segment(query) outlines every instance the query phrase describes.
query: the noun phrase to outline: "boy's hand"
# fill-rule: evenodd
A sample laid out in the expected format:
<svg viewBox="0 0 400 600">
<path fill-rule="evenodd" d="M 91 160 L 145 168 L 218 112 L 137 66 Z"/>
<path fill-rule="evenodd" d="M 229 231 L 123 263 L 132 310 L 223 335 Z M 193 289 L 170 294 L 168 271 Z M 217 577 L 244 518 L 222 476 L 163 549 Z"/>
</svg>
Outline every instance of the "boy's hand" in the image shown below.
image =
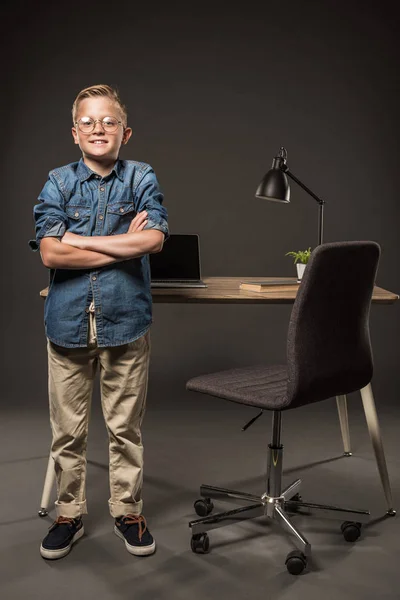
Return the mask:
<svg viewBox="0 0 400 600">
<path fill-rule="evenodd" d="M 143 211 L 139 213 L 138 213 L 133 220 L 132 220 L 128 230 L 128 233 L 138 232 L 143 230 L 148 221 L 147 216 L 147 211 Z"/>
</svg>

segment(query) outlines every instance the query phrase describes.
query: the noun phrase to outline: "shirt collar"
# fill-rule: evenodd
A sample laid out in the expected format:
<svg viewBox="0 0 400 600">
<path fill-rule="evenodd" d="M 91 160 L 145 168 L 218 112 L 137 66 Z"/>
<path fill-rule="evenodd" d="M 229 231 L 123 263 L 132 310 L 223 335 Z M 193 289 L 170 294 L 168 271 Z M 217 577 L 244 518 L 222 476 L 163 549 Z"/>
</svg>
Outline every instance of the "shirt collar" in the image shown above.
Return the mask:
<svg viewBox="0 0 400 600">
<path fill-rule="evenodd" d="M 113 170 L 112 170 L 118 178 L 122 183 L 124 180 L 124 168 L 123 161 L 122 161 L 119 159 L 118 159 L 115 164 Z"/>
<path fill-rule="evenodd" d="M 88 167 L 84 162 L 82 158 L 81 158 L 78 164 L 77 171 L 77 175 L 82 182 L 86 181 L 91 178 L 98 175 Z M 124 167 L 122 161 L 118 159 L 115 164 L 110 174 L 114 173 L 123 183 L 123 177 Z"/>
</svg>

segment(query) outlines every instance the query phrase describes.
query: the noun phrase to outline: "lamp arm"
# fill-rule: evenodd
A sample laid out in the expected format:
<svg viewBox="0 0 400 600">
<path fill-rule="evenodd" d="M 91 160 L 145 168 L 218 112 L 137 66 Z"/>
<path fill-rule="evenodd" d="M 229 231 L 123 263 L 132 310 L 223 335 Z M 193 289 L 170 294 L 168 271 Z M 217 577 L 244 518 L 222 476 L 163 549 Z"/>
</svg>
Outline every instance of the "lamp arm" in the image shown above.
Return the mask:
<svg viewBox="0 0 400 600">
<path fill-rule="evenodd" d="M 310 195 L 321 205 L 325 204 L 324 200 L 320 198 L 315 194 L 306 186 L 296 177 L 291 173 L 289 169 L 283 171 L 292 179 L 303 189 Z"/>
<path fill-rule="evenodd" d="M 296 177 L 290 172 L 288 168 L 283 171 L 293 180 L 304 190 L 310 195 L 317 201 L 319 205 L 318 226 L 318 243 L 320 246 L 323 242 L 323 228 L 324 222 L 323 223 L 324 214 L 323 216 L 325 201 L 320 198 L 316 195 Z"/>
</svg>

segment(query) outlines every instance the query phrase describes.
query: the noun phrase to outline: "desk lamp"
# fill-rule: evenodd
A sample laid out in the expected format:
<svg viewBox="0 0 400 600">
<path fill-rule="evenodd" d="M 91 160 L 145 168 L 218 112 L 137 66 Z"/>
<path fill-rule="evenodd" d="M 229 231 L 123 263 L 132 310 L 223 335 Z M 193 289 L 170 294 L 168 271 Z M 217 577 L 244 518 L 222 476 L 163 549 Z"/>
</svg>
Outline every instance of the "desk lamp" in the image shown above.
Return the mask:
<svg viewBox="0 0 400 600">
<path fill-rule="evenodd" d="M 323 244 L 323 213 L 325 201 L 317 196 L 296 177 L 290 171 L 286 163 L 287 157 L 287 152 L 285 148 L 281 147 L 279 153 L 273 160 L 271 169 L 266 174 L 263 178 L 258 187 L 255 196 L 258 198 L 279 202 L 290 203 L 290 189 L 287 175 L 317 201 L 319 205 L 318 232 L 318 245 Z"/>
</svg>

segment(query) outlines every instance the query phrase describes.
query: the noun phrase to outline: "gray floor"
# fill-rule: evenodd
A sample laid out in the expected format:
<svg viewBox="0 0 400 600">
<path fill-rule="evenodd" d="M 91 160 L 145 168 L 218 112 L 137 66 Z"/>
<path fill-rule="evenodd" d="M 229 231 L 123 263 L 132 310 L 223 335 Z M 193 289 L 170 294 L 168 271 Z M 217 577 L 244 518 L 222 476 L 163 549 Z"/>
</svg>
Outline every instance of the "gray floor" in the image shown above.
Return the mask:
<svg viewBox="0 0 400 600">
<path fill-rule="evenodd" d="M 385 505 L 358 395 L 350 397 L 350 422 L 354 457 L 341 458 L 342 448 L 334 400 L 284 414 L 283 438 L 285 447 L 284 482 L 303 477 L 303 499 L 371 509 L 373 520 L 355 545 L 345 542 L 340 532 L 340 522 L 298 516 L 297 523 L 312 544 L 313 560 L 305 574 L 297 578 L 287 573 L 284 560 L 292 545 L 276 526 L 261 519 L 210 532 L 211 550 L 207 555 L 194 555 L 190 549 L 189 520 L 196 517 L 192 507 L 201 483 L 220 485 L 260 493 L 264 491 L 266 451 L 270 430 L 269 414 L 265 415 L 243 434 L 240 427 L 256 413 L 251 409 L 183 392 L 167 410 L 160 407 L 150 393 L 149 404 L 144 426 L 145 454 L 145 514 L 158 545 L 157 554 L 146 558 L 132 558 L 112 531 L 112 520 L 107 511 L 108 490 L 106 433 L 98 406 L 94 402 L 89 439 L 88 490 L 89 515 L 85 519 L 86 534 L 65 559 L 52 562 L 44 561 L 39 554 L 39 545 L 54 517 L 53 509 L 45 520 L 36 516 L 47 462 L 47 452 L 50 439 L 46 407 L 42 401 L 36 409 L 3 409 L 0 423 L 2 454 L 0 469 L 2 483 L 0 529 L 0 597 L 5 600 L 21 599 L 86 599 L 109 600 L 130 598 L 163 600 L 243 598 L 328 600 L 340 598 L 398 600 L 400 579 L 398 555 L 399 518 L 380 519 L 385 513 Z M 399 409 L 393 406 L 378 406 L 395 501 L 400 497 L 400 469 L 398 450 Z"/>
</svg>

